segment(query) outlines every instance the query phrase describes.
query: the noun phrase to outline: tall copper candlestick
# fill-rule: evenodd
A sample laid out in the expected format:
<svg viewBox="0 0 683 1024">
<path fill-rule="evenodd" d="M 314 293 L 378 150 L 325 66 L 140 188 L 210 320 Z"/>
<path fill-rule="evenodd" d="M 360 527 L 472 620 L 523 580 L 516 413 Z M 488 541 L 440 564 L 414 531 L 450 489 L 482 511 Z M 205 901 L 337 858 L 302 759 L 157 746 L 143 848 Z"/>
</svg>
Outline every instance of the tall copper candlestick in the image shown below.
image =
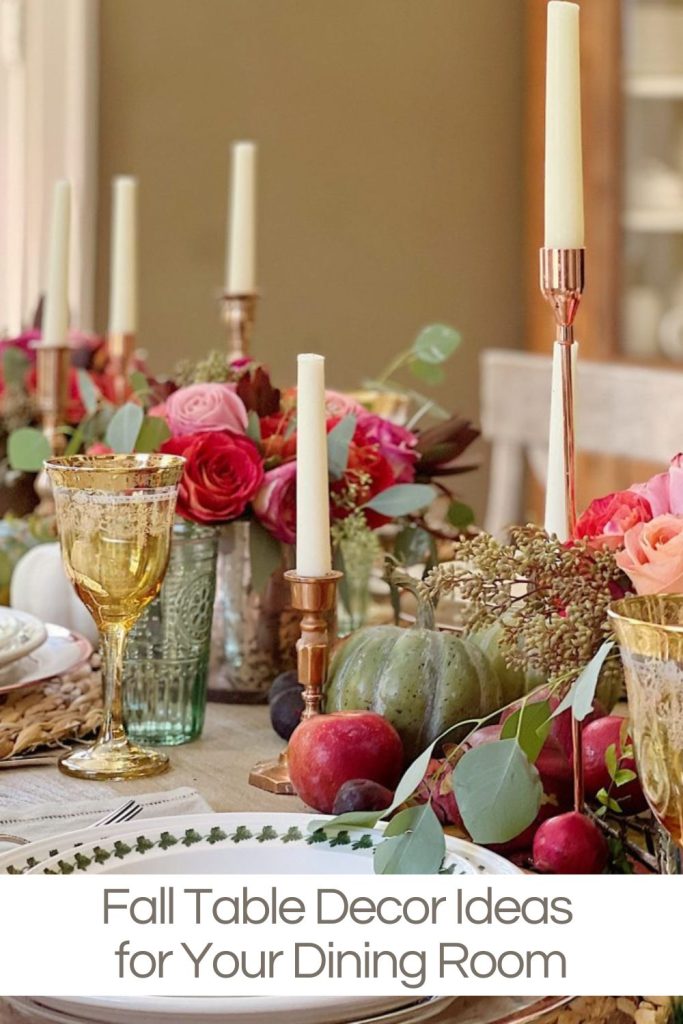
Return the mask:
<svg viewBox="0 0 683 1024">
<path fill-rule="evenodd" d="M 565 501 L 569 537 L 573 534 L 577 516 L 576 501 L 576 468 L 574 406 L 574 390 L 572 348 L 574 340 L 574 322 L 585 284 L 585 249 L 564 249 L 542 248 L 540 252 L 540 283 L 542 293 L 553 309 L 562 358 L 563 432 Z M 580 811 L 584 803 L 584 791 L 582 755 L 582 723 L 573 718 L 574 780 L 574 796 L 575 808 Z"/>
<path fill-rule="evenodd" d="M 225 293 L 221 299 L 221 308 L 222 318 L 227 328 L 228 344 L 228 361 L 232 362 L 250 355 L 250 345 L 258 296 L 252 293 L 248 294 L 233 294 Z"/>
<path fill-rule="evenodd" d="M 302 577 L 292 570 L 284 574 L 291 587 L 293 608 L 302 612 L 301 635 L 297 643 L 297 657 L 298 679 L 304 685 L 302 721 L 320 714 L 323 688 L 327 675 L 330 648 L 329 623 L 330 616 L 336 605 L 337 585 L 343 574 L 335 570 L 322 577 Z M 249 783 L 259 788 L 278 794 L 290 794 L 294 792 L 289 776 L 286 748 L 277 760 L 257 763 L 250 772 Z"/>
<path fill-rule="evenodd" d="M 108 370 L 113 377 L 115 404 L 120 405 L 124 403 L 128 394 L 131 365 L 136 345 L 136 338 L 134 334 L 121 332 L 110 332 L 107 338 Z"/>
<path fill-rule="evenodd" d="M 42 429 L 49 443 L 52 454 L 58 455 L 63 452 L 66 442 L 65 434 L 59 429 L 65 425 L 68 402 L 71 349 L 68 345 L 50 346 L 39 344 L 36 347 L 36 365 L 37 401 L 40 413 Z M 54 511 L 54 503 L 52 497 L 52 491 L 47 475 L 44 470 L 38 474 L 35 484 L 35 490 L 40 500 L 36 512 L 41 515 L 51 515 Z"/>
</svg>

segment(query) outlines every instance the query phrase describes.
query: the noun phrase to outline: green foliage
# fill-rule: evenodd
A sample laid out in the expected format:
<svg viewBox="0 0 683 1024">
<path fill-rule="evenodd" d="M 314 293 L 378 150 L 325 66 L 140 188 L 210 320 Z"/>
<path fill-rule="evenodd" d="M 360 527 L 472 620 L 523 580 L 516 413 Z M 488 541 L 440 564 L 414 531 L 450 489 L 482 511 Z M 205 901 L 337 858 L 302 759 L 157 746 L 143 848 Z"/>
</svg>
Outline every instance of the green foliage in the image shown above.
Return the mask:
<svg viewBox="0 0 683 1024">
<path fill-rule="evenodd" d="M 591 712 L 601 671 L 605 661 L 614 645 L 614 641 L 605 641 L 580 673 L 564 698 L 553 713 L 553 717 L 556 717 L 569 708 L 571 708 L 573 717 L 581 722 Z"/>
<path fill-rule="evenodd" d="M 43 462 L 51 456 L 51 449 L 48 441 L 42 431 L 32 427 L 18 428 L 10 434 L 8 440 L 8 460 L 12 469 L 28 472 L 39 472 L 42 468 Z"/>
<path fill-rule="evenodd" d="M 105 443 L 117 453 L 127 454 L 133 452 L 144 420 L 144 412 L 139 404 L 132 402 L 128 402 L 116 410 L 108 424 L 105 435 Z"/>
<path fill-rule="evenodd" d="M 258 414 L 253 410 L 249 410 L 248 414 L 247 435 L 249 438 L 257 444 L 260 444 L 262 439 L 260 420 Z"/>
<path fill-rule="evenodd" d="M 160 417 L 152 416 L 146 416 L 143 421 L 135 443 L 135 451 L 142 453 L 158 452 L 164 442 L 171 437 L 171 432 L 165 420 Z"/>
<path fill-rule="evenodd" d="M 252 587 L 258 594 L 262 594 L 272 574 L 282 566 L 282 547 L 279 541 L 266 530 L 259 521 L 254 519 L 250 524 L 249 533 L 250 557 L 252 572 Z"/>
<path fill-rule="evenodd" d="M 475 523 L 475 518 L 473 510 L 466 504 L 457 500 L 452 500 L 445 515 L 448 523 L 463 532 Z"/>
<path fill-rule="evenodd" d="M 333 480 L 340 480 L 346 471 L 348 463 L 350 444 L 356 428 L 356 417 L 350 414 L 343 417 L 327 435 L 328 465 L 329 473 Z"/>
<path fill-rule="evenodd" d="M 465 826 L 475 842 L 485 844 L 506 842 L 517 836 L 535 820 L 541 805 L 543 788 L 538 771 L 530 762 L 516 739 L 505 739 L 469 749 L 456 765 L 453 776 L 454 789 L 459 809 Z"/>
<path fill-rule="evenodd" d="M 20 389 L 24 387 L 25 377 L 30 364 L 28 356 L 20 349 L 16 347 L 10 346 L 4 350 L 2 360 L 2 367 L 3 379 L 8 387 Z"/>
<path fill-rule="evenodd" d="M 77 374 L 79 395 L 87 413 L 91 414 L 96 411 L 101 396 L 92 379 L 91 375 L 83 369 L 78 369 Z"/>
<path fill-rule="evenodd" d="M 362 507 L 364 507 L 393 518 L 413 513 L 429 505 L 434 499 L 437 493 L 434 487 L 424 484 L 395 484 L 376 495 Z"/>
<path fill-rule="evenodd" d="M 461 343 L 462 339 L 458 331 L 448 326 L 441 324 L 433 324 L 422 329 L 413 343 L 411 351 L 414 359 L 422 363 L 434 365 L 442 364 L 454 353 Z"/>
<path fill-rule="evenodd" d="M 525 754 L 531 763 L 535 763 L 550 732 L 551 724 L 551 710 L 549 702 L 545 700 L 538 702 L 525 702 L 522 706 L 506 719 L 500 734 L 500 739 L 516 739 Z"/>
<path fill-rule="evenodd" d="M 387 825 L 384 841 L 376 848 L 374 856 L 374 866 L 376 874 L 433 874 L 438 872 L 445 854 L 445 839 L 441 825 L 431 805 L 427 803 L 420 806 L 407 808 L 399 812 Z"/>
</svg>

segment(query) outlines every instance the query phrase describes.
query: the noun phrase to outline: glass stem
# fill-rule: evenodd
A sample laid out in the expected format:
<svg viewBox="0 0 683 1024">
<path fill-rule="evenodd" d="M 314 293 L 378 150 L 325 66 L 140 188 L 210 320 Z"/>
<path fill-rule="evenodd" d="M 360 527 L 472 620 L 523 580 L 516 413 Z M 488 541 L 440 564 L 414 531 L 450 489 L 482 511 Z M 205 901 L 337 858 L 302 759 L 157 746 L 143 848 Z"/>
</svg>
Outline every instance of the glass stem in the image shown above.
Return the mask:
<svg viewBox="0 0 683 1024">
<path fill-rule="evenodd" d="M 125 741 L 126 735 L 123 723 L 123 704 L 122 693 L 123 659 L 127 637 L 127 629 L 117 624 L 104 629 L 102 633 L 103 676 L 104 682 L 104 719 L 99 743 L 106 744 Z"/>
</svg>

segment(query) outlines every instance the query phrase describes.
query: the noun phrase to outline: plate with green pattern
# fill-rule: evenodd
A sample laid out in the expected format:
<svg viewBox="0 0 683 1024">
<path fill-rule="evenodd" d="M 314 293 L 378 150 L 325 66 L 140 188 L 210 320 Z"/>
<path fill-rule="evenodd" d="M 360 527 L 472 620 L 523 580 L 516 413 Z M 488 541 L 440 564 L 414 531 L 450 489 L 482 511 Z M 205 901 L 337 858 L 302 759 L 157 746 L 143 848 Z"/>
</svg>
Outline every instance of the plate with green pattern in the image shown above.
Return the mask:
<svg viewBox="0 0 683 1024">
<path fill-rule="evenodd" d="M 350 829 L 346 831 L 326 831 L 321 815 L 232 812 L 159 818 L 75 833 L 40 841 L 0 856 L 0 873 L 75 875 L 102 873 L 170 874 L 371 874 L 373 870 L 373 850 L 382 839 L 382 829 Z M 495 853 L 459 839 L 446 836 L 446 854 L 441 871 L 457 875 L 488 874 L 517 874 L 520 870 Z"/>
</svg>

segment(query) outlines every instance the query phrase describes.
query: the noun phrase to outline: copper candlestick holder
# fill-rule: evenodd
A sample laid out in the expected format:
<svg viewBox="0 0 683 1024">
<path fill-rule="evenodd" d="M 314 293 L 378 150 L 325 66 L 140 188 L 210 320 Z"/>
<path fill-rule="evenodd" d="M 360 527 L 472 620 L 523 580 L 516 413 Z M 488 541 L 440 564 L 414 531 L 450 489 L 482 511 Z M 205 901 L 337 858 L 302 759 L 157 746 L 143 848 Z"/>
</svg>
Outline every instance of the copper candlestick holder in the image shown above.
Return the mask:
<svg viewBox="0 0 683 1024">
<path fill-rule="evenodd" d="M 136 338 L 133 333 L 123 332 L 110 332 L 107 337 L 108 370 L 113 378 L 114 401 L 118 405 L 123 404 L 126 400 L 129 390 L 129 378 L 132 361 L 136 345 Z"/>
<path fill-rule="evenodd" d="M 226 293 L 221 298 L 221 312 L 222 318 L 227 328 L 228 342 L 228 362 L 232 362 L 250 355 L 250 345 L 258 296 L 254 293 L 246 294 L 234 294 Z"/>
<path fill-rule="evenodd" d="M 565 249 L 541 248 L 540 253 L 540 284 L 542 293 L 553 309 L 557 331 L 556 339 L 561 346 L 563 417 L 564 481 L 569 537 L 573 534 L 576 523 L 576 466 L 572 345 L 574 341 L 574 322 L 585 284 L 585 249 Z M 574 801 L 576 810 L 581 811 L 584 803 L 584 790 L 582 752 L 582 723 L 572 718 L 572 729 L 574 760 Z"/>
<path fill-rule="evenodd" d="M 69 391 L 69 381 L 71 362 L 71 351 L 69 345 L 49 346 L 38 344 L 36 348 L 36 362 L 37 402 L 40 412 L 42 429 L 48 441 L 53 456 L 61 454 L 66 446 L 66 437 L 61 428 L 65 426 Z M 41 470 L 36 479 L 34 487 L 40 501 L 36 511 L 39 515 L 50 515 L 54 513 L 54 505 L 51 486 L 45 471 Z"/>
<path fill-rule="evenodd" d="M 291 587 L 293 608 L 302 612 L 301 635 L 297 643 L 297 659 L 298 679 L 304 685 L 302 721 L 314 717 L 320 713 L 323 687 L 326 680 L 330 648 L 329 617 L 336 605 L 337 585 L 343 574 L 335 570 L 322 577 L 306 577 L 298 575 L 295 571 L 288 571 L 284 574 Z M 294 790 L 290 781 L 287 763 L 286 748 L 277 760 L 257 763 L 251 771 L 249 777 L 249 784 L 276 794 L 293 794 Z"/>
</svg>

